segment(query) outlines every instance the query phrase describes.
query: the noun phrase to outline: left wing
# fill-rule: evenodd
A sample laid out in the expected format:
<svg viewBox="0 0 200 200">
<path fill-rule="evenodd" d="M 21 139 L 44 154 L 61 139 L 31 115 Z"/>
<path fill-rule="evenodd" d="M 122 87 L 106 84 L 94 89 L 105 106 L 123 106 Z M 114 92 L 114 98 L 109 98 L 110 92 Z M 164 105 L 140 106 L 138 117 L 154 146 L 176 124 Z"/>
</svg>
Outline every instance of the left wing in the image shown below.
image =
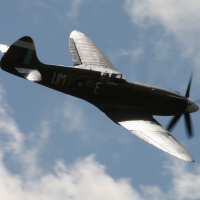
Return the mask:
<svg viewBox="0 0 200 200">
<path fill-rule="evenodd" d="M 193 162 L 195 162 L 193 158 L 187 150 L 183 147 L 181 143 L 180 143 L 164 128 L 149 114 L 143 110 L 123 107 L 104 107 L 100 109 L 110 118 L 115 122 L 119 124 L 130 131 L 130 132 L 149 143 L 162 150 L 177 157 L 186 161 Z"/>
<path fill-rule="evenodd" d="M 109 60 L 104 54 L 93 41 L 84 34 L 80 32 L 75 30 L 70 34 L 69 41 L 69 46 L 73 62 L 74 62 L 74 66 L 79 68 L 90 69 L 96 71 L 106 72 L 111 73 L 118 73 L 114 66 L 112 64 Z"/>
</svg>

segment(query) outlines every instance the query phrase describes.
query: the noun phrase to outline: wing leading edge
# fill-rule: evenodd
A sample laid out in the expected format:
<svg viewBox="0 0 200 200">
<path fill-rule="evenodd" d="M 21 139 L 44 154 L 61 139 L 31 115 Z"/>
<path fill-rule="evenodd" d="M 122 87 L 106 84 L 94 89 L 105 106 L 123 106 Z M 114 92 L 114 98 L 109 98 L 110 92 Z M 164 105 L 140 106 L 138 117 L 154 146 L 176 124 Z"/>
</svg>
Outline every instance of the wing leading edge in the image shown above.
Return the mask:
<svg viewBox="0 0 200 200">
<path fill-rule="evenodd" d="M 93 41 L 84 34 L 80 32 L 75 30 L 70 34 L 69 39 L 69 46 L 73 62 L 74 62 L 75 67 L 89 69 L 96 71 L 99 71 L 111 73 L 118 73 L 114 66 L 112 64 L 104 54 Z"/>
<path fill-rule="evenodd" d="M 132 133 L 143 140 L 168 153 L 181 159 L 186 160 L 184 161 L 194 162 L 194 159 L 181 143 L 179 142 L 149 114 L 139 109 L 121 108 L 117 107 L 119 108 L 103 108 L 102 111 L 110 118 L 115 122 L 116 122 L 122 126 L 127 129 Z"/>
</svg>

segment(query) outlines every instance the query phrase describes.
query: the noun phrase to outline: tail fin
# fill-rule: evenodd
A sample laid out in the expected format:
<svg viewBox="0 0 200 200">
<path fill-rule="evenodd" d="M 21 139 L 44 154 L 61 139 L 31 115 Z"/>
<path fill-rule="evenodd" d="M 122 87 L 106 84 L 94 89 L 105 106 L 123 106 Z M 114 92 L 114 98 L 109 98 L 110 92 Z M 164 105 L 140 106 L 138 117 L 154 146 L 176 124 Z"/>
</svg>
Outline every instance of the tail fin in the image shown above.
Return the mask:
<svg viewBox="0 0 200 200">
<path fill-rule="evenodd" d="M 10 47 L 5 53 L 1 60 L 1 67 L 3 70 L 18 76 L 26 78 L 30 80 L 28 77 L 30 77 L 30 75 L 33 71 L 37 71 L 37 68 L 42 64 L 38 59 L 36 54 L 35 47 L 33 40 L 30 37 L 26 36 L 21 38 L 11 45 Z M 37 81 L 37 80 L 31 80 L 33 81 Z"/>
</svg>

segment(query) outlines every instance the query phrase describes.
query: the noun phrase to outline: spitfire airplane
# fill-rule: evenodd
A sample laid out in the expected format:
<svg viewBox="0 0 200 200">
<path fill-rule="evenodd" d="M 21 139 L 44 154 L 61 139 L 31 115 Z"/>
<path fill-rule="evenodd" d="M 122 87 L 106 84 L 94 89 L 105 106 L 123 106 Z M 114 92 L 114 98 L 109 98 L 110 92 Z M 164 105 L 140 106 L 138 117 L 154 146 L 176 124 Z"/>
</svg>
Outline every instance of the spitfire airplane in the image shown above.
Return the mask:
<svg viewBox="0 0 200 200">
<path fill-rule="evenodd" d="M 107 115 L 111 120 L 129 130 L 129 131 L 147 142 L 164 151 L 186 161 L 194 162 L 193 158 L 190 154 L 169 132 L 180 118 L 183 114 L 185 116 L 187 131 L 190 138 L 193 134 L 190 117 L 190 113 L 198 111 L 199 108 L 197 104 L 189 98 L 192 76 L 190 78 L 185 96 L 177 92 L 153 86 L 135 82 L 131 82 L 125 79 L 123 75 L 118 72 L 108 59 L 91 39 L 84 34 L 75 30 L 70 34 L 69 41 L 69 46 L 74 66 L 75 67 L 60 66 L 45 64 L 41 63 L 38 59 L 33 41 L 30 37 L 26 36 L 18 40 L 9 47 L 5 45 L 0 45 L 0 51 L 4 54 L 1 60 L 1 68 L 5 71 L 15 75 L 61 92 L 84 100 L 94 105 Z M 153 117 L 153 115 L 166 116 L 174 116 L 167 129 L 160 125 Z"/>
</svg>

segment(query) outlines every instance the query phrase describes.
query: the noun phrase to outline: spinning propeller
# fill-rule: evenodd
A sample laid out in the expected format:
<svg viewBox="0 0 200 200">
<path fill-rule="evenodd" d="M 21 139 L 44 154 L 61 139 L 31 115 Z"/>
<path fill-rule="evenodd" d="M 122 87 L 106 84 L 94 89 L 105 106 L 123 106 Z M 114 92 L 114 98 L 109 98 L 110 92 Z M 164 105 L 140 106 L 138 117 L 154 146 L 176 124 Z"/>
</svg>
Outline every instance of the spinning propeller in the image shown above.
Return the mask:
<svg viewBox="0 0 200 200">
<path fill-rule="evenodd" d="M 186 97 L 188 98 L 188 106 L 185 112 L 185 113 L 178 115 L 174 116 L 170 122 L 167 128 L 168 131 L 170 131 L 178 121 L 182 115 L 184 115 L 186 127 L 187 129 L 187 133 L 189 138 L 193 137 L 193 130 L 191 120 L 190 113 L 193 112 L 197 111 L 199 108 L 197 104 L 193 101 L 190 98 L 189 100 L 190 90 L 191 84 L 193 76 L 193 72 L 190 77 L 188 85 L 185 96 Z"/>
</svg>

